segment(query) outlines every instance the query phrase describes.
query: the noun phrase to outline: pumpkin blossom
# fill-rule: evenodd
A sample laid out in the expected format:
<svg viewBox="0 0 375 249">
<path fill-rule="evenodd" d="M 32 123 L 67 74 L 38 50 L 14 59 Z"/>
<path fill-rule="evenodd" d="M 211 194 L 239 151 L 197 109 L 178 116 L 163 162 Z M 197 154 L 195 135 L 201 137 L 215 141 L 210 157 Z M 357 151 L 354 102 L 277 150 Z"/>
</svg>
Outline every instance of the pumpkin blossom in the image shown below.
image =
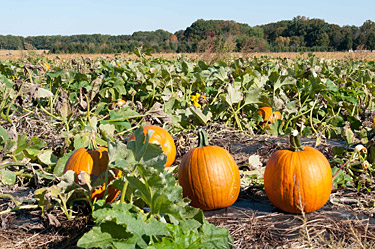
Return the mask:
<svg viewBox="0 0 375 249">
<path fill-rule="evenodd" d="M 43 67 L 44 71 L 48 71 L 51 67 L 49 63 L 45 62 L 47 63 L 43 63 L 45 64 L 41 67 Z"/>
<path fill-rule="evenodd" d="M 201 98 L 205 101 L 206 100 L 206 96 L 204 95 L 199 94 L 201 93 L 197 93 L 191 97 L 191 101 L 193 102 L 193 105 L 199 108 L 201 107 L 201 104 L 199 102 Z"/>
</svg>

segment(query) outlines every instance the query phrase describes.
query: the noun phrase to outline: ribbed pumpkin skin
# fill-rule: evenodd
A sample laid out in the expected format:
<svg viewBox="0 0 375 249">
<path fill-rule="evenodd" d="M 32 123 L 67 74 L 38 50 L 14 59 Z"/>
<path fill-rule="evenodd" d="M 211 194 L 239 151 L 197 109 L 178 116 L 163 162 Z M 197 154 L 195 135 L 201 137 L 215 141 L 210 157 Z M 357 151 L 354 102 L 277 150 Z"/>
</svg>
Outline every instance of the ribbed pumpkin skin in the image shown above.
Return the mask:
<svg viewBox="0 0 375 249">
<path fill-rule="evenodd" d="M 164 167 L 168 167 L 172 165 L 175 159 L 176 155 L 176 147 L 174 141 L 172 137 L 167 130 L 164 129 L 158 126 L 153 125 L 149 125 L 144 127 L 144 133 L 145 137 L 147 134 L 147 130 L 153 130 L 154 132 L 150 138 L 149 143 L 160 145 L 164 153 L 167 157 L 167 161 Z M 130 140 L 134 140 L 134 135 L 131 136 Z"/>
<path fill-rule="evenodd" d="M 304 146 L 305 151 L 294 152 L 290 150 L 278 150 L 272 155 L 266 166 L 264 177 L 264 186 L 268 198 L 274 206 L 286 212 L 301 214 L 300 203 L 304 206 L 304 212 L 309 213 L 320 209 L 328 200 L 331 193 L 332 185 L 332 172 L 329 162 L 323 154 L 317 150 L 308 146 Z"/>
<path fill-rule="evenodd" d="M 280 112 L 279 111 L 271 112 L 273 111 L 271 107 L 265 106 L 266 107 L 262 107 L 257 110 L 257 114 L 258 112 L 262 117 L 264 121 L 260 124 L 263 125 L 268 121 L 268 123 L 272 123 L 276 121 L 277 120 L 281 120 L 282 117 Z M 270 119 L 270 117 L 272 114 L 273 116 Z"/>
<path fill-rule="evenodd" d="M 204 210 L 210 210 L 222 208 L 230 206 L 237 200 L 240 190 L 240 175 L 239 170 L 232 156 L 223 148 L 216 146 L 205 146 L 192 149 L 183 157 L 179 170 L 179 183 L 183 189 L 183 196 L 191 199 L 191 205 Z"/>
<path fill-rule="evenodd" d="M 107 168 L 109 159 L 108 154 L 108 148 L 100 147 L 96 150 L 89 150 L 85 148 L 81 148 L 75 151 L 68 160 L 66 164 L 64 169 L 64 173 L 69 170 L 73 170 L 77 175 L 82 171 L 86 171 L 90 175 L 98 176 L 104 172 Z M 116 189 L 109 185 L 108 192 L 108 196 L 106 200 L 108 202 L 113 202 L 118 195 L 120 191 Z M 92 194 L 92 198 L 102 199 L 104 197 L 105 189 L 105 183 L 100 188 L 95 190 Z M 121 176 L 121 171 L 117 171 L 117 177 Z M 114 179 L 110 178 L 109 181 Z"/>
</svg>

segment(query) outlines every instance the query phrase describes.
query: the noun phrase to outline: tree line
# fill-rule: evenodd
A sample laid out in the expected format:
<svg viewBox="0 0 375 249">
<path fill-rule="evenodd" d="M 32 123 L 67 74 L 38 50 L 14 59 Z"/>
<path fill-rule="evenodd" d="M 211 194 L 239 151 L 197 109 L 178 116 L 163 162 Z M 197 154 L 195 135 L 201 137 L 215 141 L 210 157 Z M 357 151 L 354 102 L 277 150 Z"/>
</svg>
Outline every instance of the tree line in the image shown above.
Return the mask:
<svg viewBox="0 0 375 249">
<path fill-rule="evenodd" d="M 131 35 L 104 35 L 100 34 L 60 36 L 31 36 L 27 37 L 8 35 L 0 35 L 0 49 L 13 50 L 31 50 L 36 49 L 47 50 L 51 53 L 114 53 L 129 52 L 140 46 L 146 49 L 152 49 L 156 52 L 175 52 L 179 53 L 188 52 L 259 52 L 268 51 L 275 52 L 302 51 L 338 51 L 359 50 L 375 50 L 375 23 L 369 19 L 360 26 L 341 26 L 334 24 L 330 24 L 321 19 L 309 18 L 302 16 L 298 16 L 290 20 L 286 20 L 252 27 L 246 24 L 238 23 L 234 21 L 216 20 L 207 20 L 199 19 L 190 26 L 173 34 L 161 29 L 154 31 L 143 31 L 135 32 Z"/>
</svg>

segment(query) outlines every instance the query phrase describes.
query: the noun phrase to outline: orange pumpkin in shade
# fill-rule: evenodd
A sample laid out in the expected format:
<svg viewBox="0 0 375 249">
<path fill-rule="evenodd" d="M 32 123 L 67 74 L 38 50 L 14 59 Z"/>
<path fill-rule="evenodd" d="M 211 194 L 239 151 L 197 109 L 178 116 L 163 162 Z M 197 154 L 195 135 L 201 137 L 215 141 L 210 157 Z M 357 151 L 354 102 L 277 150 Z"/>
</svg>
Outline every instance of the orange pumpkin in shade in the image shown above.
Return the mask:
<svg viewBox="0 0 375 249">
<path fill-rule="evenodd" d="M 306 213 L 309 213 L 319 209 L 327 202 L 330 196 L 332 187 L 332 172 L 329 162 L 323 154 L 314 148 L 307 146 L 302 147 L 297 131 L 293 131 L 290 140 L 291 146 L 290 150 L 279 150 L 273 153 L 266 166 L 264 176 L 264 187 L 268 198 L 274 206 L 286 212 L 300 214 L 302 210 Z"/>
<path fill-rule="evenodd" d="M 237 200 L 240 190 L 240 173 L 235 161 L 228 151 L 218 146 L 208 146 L 207 136 L 204 130 L 199 130 L 199 147 L 191 149 L 183 158 L 178 172 L 179 182 L 183 190 L 183 196 L 191 199 L 191 205 L 204 210 L 210 210 L 228 207 L 232 205 Z"/>
<path fill-rule="evenodd" d="M 95 143 L 91 142 L 89 148 L 82 148 L 78 149 L 73 153 L 65 164 L 64 173 L 69 170 L 73 170 L 77 175 L 80 174 L 80 171 L 84 171 L 93 176 L 98 176 L 105 172 L 108 166 L 109 157 L 108 156 L 108 149 L 103 147 L 96 147 Z M 92 193 L 92 198 L 103 199 L 105 192 L 105 182 L 103 185 L 96 188 Z M 108 202 L 113 202 L 117 197 L 120 191 L 114 188 L 110 185 L 108 189 L 108 196 L 106 200 Z M 116 177 L 109 177 L 109 181 L 121 176 L 121 171 L 118 170 L 114 170 Z"/>
<path fill-rule="evenodd" d="M 176 155 L 176 147 L 174 141 L 172 137 L 168 131 L 158 126 L 152 125 L 148 125 L 143 128 L 144 129 L 144 133 L 145 137 L 147 134 L 147 130 L 153 130 L 154 132 L 150 138 L 149 143 L 160 145 L 164 153 L 167 157 L 167 161 L 166 162 L 165 167 L 168 167 L 172 165 L 175 159 Z M 130 140 L 134 140 L 135 138 L 133 134 L 130 138 Z"/>
<path fill-rule="evenodd" d="M 258 109 L 257 112 L 258 113 L 260 114 L 264 121 L 259 124 L 262 126 L 266 124 L 266 123 L 270 124 L 276 121 L 277 120 L 281 120 L 282 118 L 282 116 L 280 112 L 278 111 L 273 112 L 272 108 L 268 106 L 265 106 Z M 268 125 L 267 126 L 268 128 Z"/>
</svg>

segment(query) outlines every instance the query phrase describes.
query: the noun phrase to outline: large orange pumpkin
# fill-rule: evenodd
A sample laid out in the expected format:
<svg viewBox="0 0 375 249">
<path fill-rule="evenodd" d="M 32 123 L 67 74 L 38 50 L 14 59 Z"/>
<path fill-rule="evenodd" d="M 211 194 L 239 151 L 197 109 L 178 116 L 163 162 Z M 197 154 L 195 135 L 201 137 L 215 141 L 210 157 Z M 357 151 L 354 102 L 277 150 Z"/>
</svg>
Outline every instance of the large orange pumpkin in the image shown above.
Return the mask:
<svg viewBox="0 0 375 249">
<path fill-rule="evenodd" d="M 278 150 L 272 155 L 267 164 L 264 175 L 264 186 L 268 198 L 274 206 L 286 212 L 300 214 L 302 210 L 306 213 L 309 213 L 319 209 L 327 202 L 331 193 L 332 185 L 332 172 L 329 162 L 323 154 L 314 148 L 308 146 L 302 147 L 300 141 L 297 131 L 293 131 L 290 138 L 291 142 L 291 150 Z"/>
<path fill-rule="evenodd" d="M 109 157 L 108 156 L 108 148 L 100 147 L 96 149 L 82 148 L 78 149 L 73 153 L 65 164 L 64 173 L 69 170 L 73 170 L 77 175 L 80 174 L 80 171 L 84 171 L 93 176 L 98 176 L 104 172 L 105 172 L 108 166 Z M 105 182 L 103 185 L 95 189 L 92 193 L 92 199 L 96 198 L 101 200 L 104 196 L 105 190 Z M 106 200 L 108 202 L 113 202 L 118 195 L 120 191 L 115 189 L 110 185 L 108 189 L 108 196 Z M 115 172 L 117 177 L 121 176 L 121 171 L 116 170 Z M 109 180 L 110 181 L 114 179 L 114 177 L 110 177 Z"/>
<path fill-rule="evenodd" d="M 278 111 L 276 111 L 274 112 L 271 107 L 267 106 L 266 106 L 259 108 L 257 111 L 262 117 L 264 121 L 265 122 L 261 122 L 260 125 L 263 126 L 267 123 L 270 124 L 276 121 L 277 120 L 281 120 L 282 118 L 281 113 Z M 268 124 L 267 127 L 268 129 Z"/>
<path fill-rule="evenodd" d="M 175 159 L 176 155 L 176 147 L 174 141 L 172 137 L 168 131 L 158 126 L 152 125 L 148 125 L 148 126 L 143 127 L 145 136 L 147 135 L 147 130 L 153 130 L 154 132 L 150 138 L 149 143 L 160 145 L 164 153 L 167 157 L 167 161 L 164 167 L 168 167 L 172 165 Z M 131 140 L 135 140 L 134 135 L 132 135 L 130 139 Z"/>
<path fill-rule="evenodd" d="M 183 196 L 191 199 L 191 205 L 204 210 L 210 210 L 228 207 L 234 203 L 237 199 L 240 191 L 240 173 L 235 161 L 228 151 L 218 146 L 209 146 L 207 140 L 207 135 L 203 130 L 199 130 L 199 147 L 191 149 L 183 158 L 178 172 L 179 182 L 183 190 Z"/>
</svg>

